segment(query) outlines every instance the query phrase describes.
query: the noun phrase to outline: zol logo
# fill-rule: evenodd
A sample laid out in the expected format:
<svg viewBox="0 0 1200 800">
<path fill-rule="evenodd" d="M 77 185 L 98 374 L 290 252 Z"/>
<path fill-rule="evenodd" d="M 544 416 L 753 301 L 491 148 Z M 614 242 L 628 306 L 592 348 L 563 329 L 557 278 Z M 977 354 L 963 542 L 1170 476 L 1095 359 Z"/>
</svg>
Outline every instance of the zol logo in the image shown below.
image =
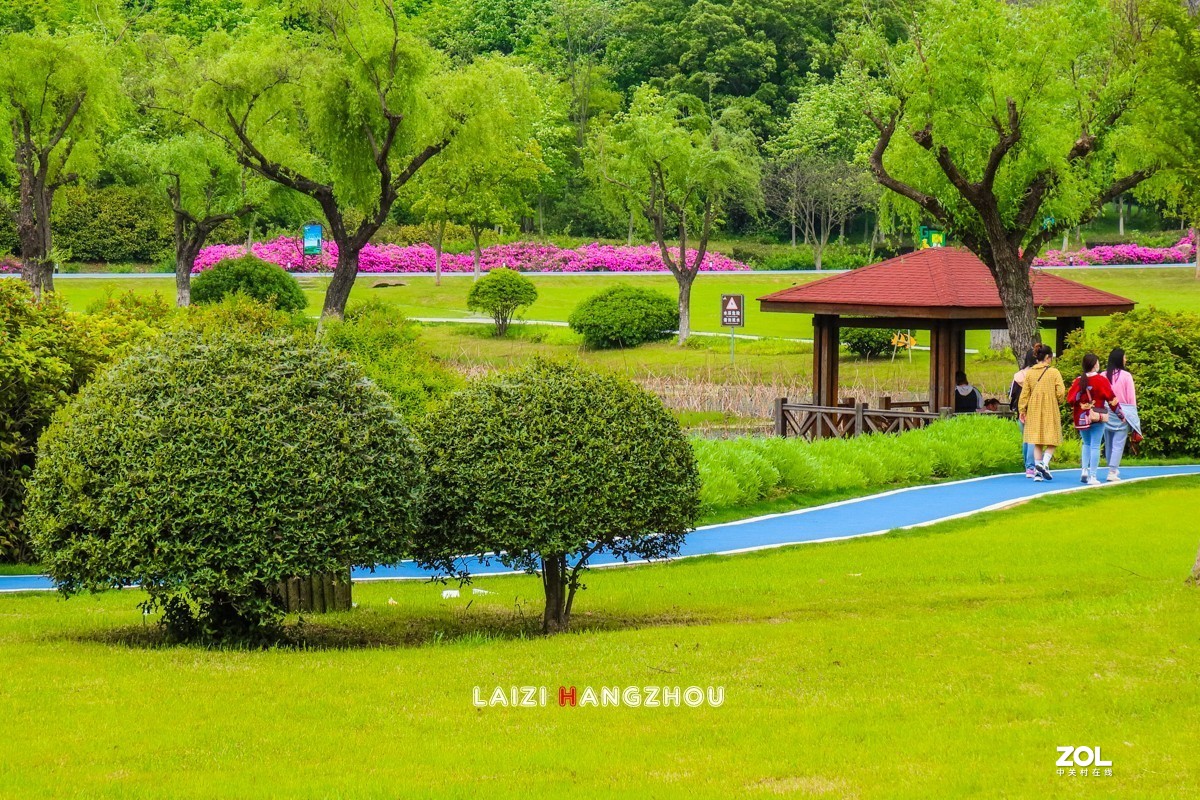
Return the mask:
<svg viewBox="0 0 1200 800">
<path fill-rule="evenodd" d="M 1074 746 L 1057 746 L 1060 757 L 1056 763 L 1057 767 L 1070 767 L 1074 766 L 1087 767 L 1112 767 L 1112 761 L 1103 759 L 1100 747 Z"/>
</svg>

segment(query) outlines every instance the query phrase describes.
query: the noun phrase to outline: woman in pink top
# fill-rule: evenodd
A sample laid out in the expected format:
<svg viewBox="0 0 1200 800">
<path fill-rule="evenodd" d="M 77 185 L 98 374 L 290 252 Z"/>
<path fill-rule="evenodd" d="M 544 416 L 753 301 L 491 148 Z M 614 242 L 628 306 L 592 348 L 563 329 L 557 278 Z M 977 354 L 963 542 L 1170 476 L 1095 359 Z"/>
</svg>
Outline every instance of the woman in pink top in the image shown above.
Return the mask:
<svg viewBox="0 0 1200 800">
<path fill-rule="evenodd" d="M 1105 427 L 1104 438 L 1108 467 L 1107 482 L 1120 481 L 1119 468 L 1124 449 L 1129 436 L 1135 434 L 1141 436 L 1140 421 L 1137 410 L 1135 385 L 1131 375 L 1126 369 L 1126 356 L 1122 348 L 1114 348 L 1108 358 L 1106 374 L 1121 410 L 1122 415 L 1110 414 Z"/>
</svg>

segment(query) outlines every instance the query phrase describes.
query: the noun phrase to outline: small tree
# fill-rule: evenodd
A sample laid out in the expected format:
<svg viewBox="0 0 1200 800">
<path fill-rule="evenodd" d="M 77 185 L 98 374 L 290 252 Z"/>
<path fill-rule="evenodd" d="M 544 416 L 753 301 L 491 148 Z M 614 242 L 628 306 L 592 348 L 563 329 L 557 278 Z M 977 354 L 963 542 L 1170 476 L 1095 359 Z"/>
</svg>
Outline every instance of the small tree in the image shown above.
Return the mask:
<svg viewBox="0 0 1200 800">
<path fill-rule="evenodd" d="M 0 149 L 0 156 L 10 155 L 19 182 L 16 224 L 21 247 L 22 275 L 37 297 L 53 288 L 54 271 L 51 214 L 57 190 L 78 180 L 83 173 L 96 167 L 98 159 L 98 135 L 109 123 L 111 110 L 118 100 L 116 75 L 109 63 L 109 47 L 87 32 L 37 30 L 0 35 L 0 124 L 10 132 L 13 148 Z"/>
<path fill-rule="evenodd" d="M 202 335 L 189 332 L 170 333 L 99 376 L 52 424 L 41 439 L 38 465 L 29 487 L 26 521 L 41 561 L 64 595 L 139 584 L 149 595 L 148 607 L 162 609 L 170 632 L 185 639 L 259 638 L 270 633 L 283 610 L 278 584 L 290 577 L 347 571 L 350 566 L 394 562 L 405 554 L 423 481 L 417 445 L 385 394 L 365 379 L 359 368 L 324 347 L 298 338 L 250 334 L 233 329 Z"/>
<path fill-rule="evenodd" d="M 496 336 L 505 336 L 510 322 L 518 310 L 535 302 L 538 296 L 535 284 L 528 278 L 511 269 L 499 268 L 492 270 L 482 279 L 473 285 L 467 297 L 467 309 L 488 314 L 494 319 Z"/>
<path fill-rule="evenodd" d="M 691 447 L 676 421 L 657 398 L 628 381 L 575 366 L 538 360 L 524 369 L 480 381 L 456 395 L 429 418 L 423 429 L 430 484 L 415 552 L 418 562 L 467 581 L 459 555 L 472 552 L 542 577 L 546 601 L 542 630 L 548 633 L 567 629 L 581 575 L 592 557 L 604 549 L 622 560 L 665 558 L 675 554 L 699 512 L 699 477 Z"/>
<path fill-rule="evenodd" d="M 759 160 L 753 138 L 742 128 L 713 121 L 694 98 L 665 96 L 649 86 L 637 90 L 630 108 L 597 138 L 596 163 L 605 184 L 620 202 L 639 208 L 651 226 L 665 266 L 678 283 L 679 343 L 685 342 L 690 332 L 690 298 L 692 286 L 703 262 L 712 230 L 729 202 L 736 199 L 753 208 L 757 206 L 759 186 Z M 689 256 L 689 245 L 695 235 L 696 256 Z M 677 254 L 673 256 L 669 244 L 677 243 Z"/>
<path fill-rule="evenodd" d="M 547 171 L 535 133 L 535 123 L 542 111 L 524 70 L 500 57 L 479 61 L 463 71 L 453 90 L 461 97 L 488 97 L 493 107 L 489 113 L 477 115 L 466 123 L 438 159 L 423 169 L 413 182 L 414 208 L 434 227 L 435 284 L 440 285 L 444 233 L 447 222 L 454 221 L 467 225 L 472 237 L 475 280 L 481 277 L 481 234 L 493 225 L 515 225 L 520 215 L 528 210 L 527 197 L 536 190 L 539 178 Z"/>
</svg>

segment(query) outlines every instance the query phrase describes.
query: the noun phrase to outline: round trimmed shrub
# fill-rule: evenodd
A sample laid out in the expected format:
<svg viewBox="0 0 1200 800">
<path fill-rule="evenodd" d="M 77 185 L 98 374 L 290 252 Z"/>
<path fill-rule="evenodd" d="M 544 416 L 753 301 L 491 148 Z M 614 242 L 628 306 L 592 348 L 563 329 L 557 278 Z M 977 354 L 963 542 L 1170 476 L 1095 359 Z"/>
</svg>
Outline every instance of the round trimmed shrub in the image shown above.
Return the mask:
<svg viewBox="0 0 1200 800">
<path fill-rule="evenodd" d="M 492 317 L 495 323 L 496 336 L 504 336 L 511 321 L 518 310 L 535 302 L 538 296 L 535 284 L 528 278 L 513 270 L 505 268 L 495 268 L 473 284 L 467 298 L 467 306 L 469 310 L 485 313 Z"/>
<path fill-rule="evenodd" d="M 841 342 L 853 353 L 862 357 L 868 358 L 882 355 L 891 351 L 893 347 L 891 341 L 895 331 L 878 328 L 842 328 L 840 335 Z"/>
<path fill-rule="evenodd" d="M 542 574 L 546 599 L 542 630 L 551 632 L 567 628 L 581 571 L 600 548 L 622 560 L 664 558 L 675 554 L 699 512 L 699 480 L 694 454 L 678 423 L 656 397 L 627 380 L 574 365 L 535 359 L 527 368 L 481 380 L 454 395 L 427 419 L 421 430 L 429 482 L 414 556 L 443 574 L 464 577 L 460 554 L 471 553 L 499 560 L 513 569 Z"/>
<path fill-rule="evenodd" d="M 320 345 L 297 337 L 268 337 L 232 331 L 218 335 L 168 334 L 103 373 L 58 414 L 41 439 L 38 464 L 29 486 L 26 520 L 39 558 L 64 595 L 139 584 L 149 595 L 148 607 L 162 609 L 167 628 L 176 638 L 198 640 L 259 639 L 273 632 L 284 607 L 276 587 L 285 579 L 397 561 L 405 554 L 415 523 L 423 476 L 418 447 L 386 395 L 365 379 L 357 366 Z"/>
<path fill-rule="evenodd" d="M 670 339 L 679 326 L 679 312 L 676 300 L 662 293 L 647 289 L 625 285 L 614 287 L 587 298 L 574 309 L 568 320 L 571 329 L 580 334 L 589 347 L 596 348 L 636 347 L 642 343 Z"/>
<path fill-rule="evenodd" d="M 1145 440 L 1140 444 L 1141 453 L 1154 456 L 1200 456 L 1200 428 L 1195 424 L 1193 411 L 1200 405 L 1200 314 L 1189 312 L 1169 312 L 1150 307 L 1112 316 L 1097 328 L 1078 331 L 1071 335 L 1068 349 L 1060 355 L 1059 363 L 1067 366 L 1062 371 L 1069 378 L 1078 373 L 1082 358 L 1088 352 L 1097 353 L 1103 370 L 1113 347 L 1125 349 L 1128 368 L 1135 381 L 1139 415 Z"/>
<path fill-rule="evenodd" d="M 197 303 L 216 303 L 233 294 L 240 293 L 285 312 L 294 312 L 302 310 L 307 306 L 307 299 L 295 278 L 277 266 L 248 254 L 239 258 L 223 260 L 195 277 L 191 285 L 191 299 Z"/>
</svg>

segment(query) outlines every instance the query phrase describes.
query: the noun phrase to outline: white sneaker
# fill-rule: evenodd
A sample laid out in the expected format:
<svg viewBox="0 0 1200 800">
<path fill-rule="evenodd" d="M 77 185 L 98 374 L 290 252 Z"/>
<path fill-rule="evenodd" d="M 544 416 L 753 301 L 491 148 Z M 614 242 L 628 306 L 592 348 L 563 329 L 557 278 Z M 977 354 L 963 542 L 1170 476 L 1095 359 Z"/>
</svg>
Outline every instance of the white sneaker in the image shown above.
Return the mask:
<svg viewBox="0 0 1200 800">
<path fill-rule="evenodd" d="M 1106 479 L 1107 482 L 1117 482 L 1121 481 L 1118 470 L 1114 469 L 1109 469 Z"/>
<path fill-rule="evenodd" d="M 1089 476 L 1086 483 L 1090 486 L 1098 486 L 1103 484 L 1094 476 Z"/>
</svg>

